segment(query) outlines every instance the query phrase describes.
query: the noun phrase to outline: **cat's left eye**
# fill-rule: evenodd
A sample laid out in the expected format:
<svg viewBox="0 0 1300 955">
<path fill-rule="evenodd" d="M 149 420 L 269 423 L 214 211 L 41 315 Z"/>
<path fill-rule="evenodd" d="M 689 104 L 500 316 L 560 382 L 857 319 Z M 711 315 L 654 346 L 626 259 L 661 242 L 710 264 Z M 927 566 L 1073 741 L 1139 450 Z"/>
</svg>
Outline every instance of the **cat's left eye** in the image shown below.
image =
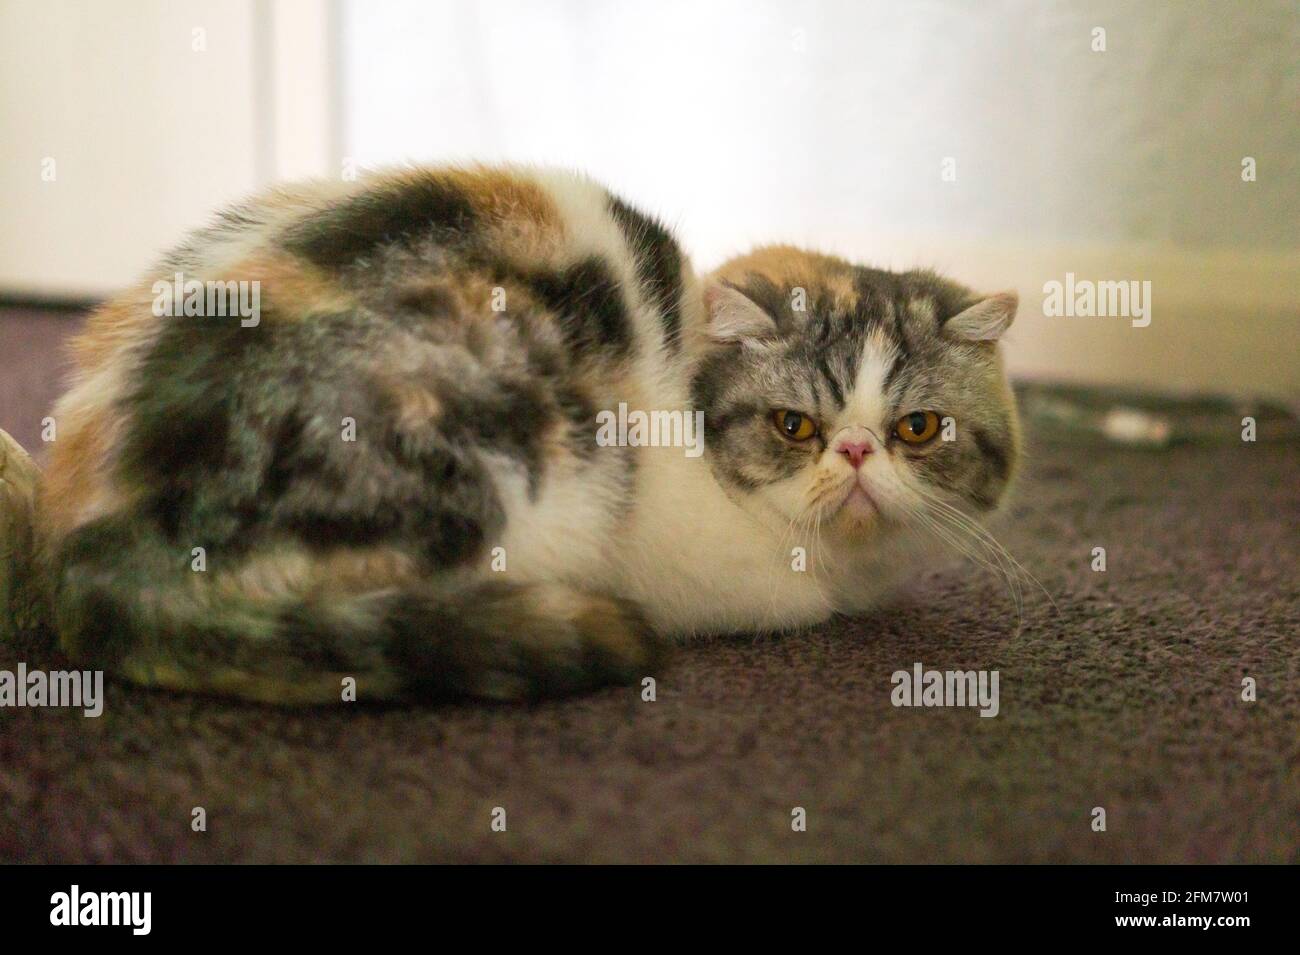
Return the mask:
<svg viewBox="0 0 1300 955">
<path fill-rule="evenodd" d="M 932 439 L 938 431 L 939 423 L 939 416 L 934 411 L 916 411 L 903 416 L 896 422 L 895 431 L 896 436 L 908 444 L 917 445 L 924 444 Z"/>
</svg>

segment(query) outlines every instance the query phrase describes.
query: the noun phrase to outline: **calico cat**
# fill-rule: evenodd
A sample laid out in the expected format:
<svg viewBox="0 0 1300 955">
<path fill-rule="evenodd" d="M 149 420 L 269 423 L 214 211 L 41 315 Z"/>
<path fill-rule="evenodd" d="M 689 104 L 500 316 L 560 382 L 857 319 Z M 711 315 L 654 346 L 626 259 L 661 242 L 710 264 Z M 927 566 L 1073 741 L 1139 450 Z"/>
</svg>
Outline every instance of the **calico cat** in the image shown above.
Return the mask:
<svg viewBox="0 0 1300 955">
<path fill-rule="evenodd" d="M 1017 458 L 1017 425 L 996 342 L 1016 313 L 1013 294 L 982 297 L 928 272 L 888 273 L 781 246 L 732 260 L 702 282 L 668 229 L 590 180 L 563 172 L 515 168 L 429 168 L 277 190 L 227 211 L 167 257 L 144 282 L 98 311 L 74 346 L 75 382 L 53 413 L 58 427 L 39 503 L 41 550 L 61 643 L 74 659 L 149 685 L 281 703 L 338 702 L 343 680 L 355 677 L 357 698 L 537 698 L 639 679 L 655 671 L 666 643 L 693 634 L 796 628 L 870 607 L 914 565 L 910 555 L 949 512 L 988 512 L 1003 498 Z M 597 421 L 617 409 L 703 416 L 703 454 L 692 455 L 666 441 L 598 440 Z M 168 285 L 249 282 L 258 315 L 178 314 L 158 305 Z"/>
</svg>

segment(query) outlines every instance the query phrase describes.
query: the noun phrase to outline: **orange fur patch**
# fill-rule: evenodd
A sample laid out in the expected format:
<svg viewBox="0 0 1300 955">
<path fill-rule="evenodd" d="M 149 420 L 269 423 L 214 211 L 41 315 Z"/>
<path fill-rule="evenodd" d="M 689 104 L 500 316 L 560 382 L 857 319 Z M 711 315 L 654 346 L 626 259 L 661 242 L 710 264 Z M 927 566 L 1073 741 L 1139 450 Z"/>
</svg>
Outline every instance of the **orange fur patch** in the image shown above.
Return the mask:
<svg viewBox="0 0 1300 955">
<path fill-rule="evenodd" d="M 498 225 L 506 223 L 527 223 L 540 230 L 558 232 L 563 228 L 560 214 L 551 199 L 539 185 L 507 170 L 481 167 L 449 170 L 445 175 L 450 184 L 467 196 L 471 204 L 482 217 Z"/>
<path fill-rule="evenodd" d="M 50 455 L 37 498 L 38 528 L 44 549 L 48 550 L 71 531 L 90 520 L 118 510 L 126 502 L 123 493 L 114 487 L 109 470 L 114 428 L 107 408 L 84 408 L 56 419 L 57 437 L 51 446 Z"/>
<path fill-rule="evenodd" d="M 848 308 L 853 306 L 857 299 L 851 263 L 834 256 L 804 250 L 788 245 L 772 245 L 758 248 L 747 254 L 725 262 L 713 273 L 712 278 L 742 285 L 747 275 L 756 273 L 768 279 L 779 288 L 786 289 L 797 287 L 827 291 L 832 295 L 837 306 Z"/>
<path fill-rule="evenodd" d="M 284 253 L 259 251 L 256 255 L 229 266 L 218 280 L 258 282 L 265 316 L 273 321 L 299 321 L 318 311 L 343 311 L 355 305 L 354 299 L 331 281 L 319 270 L 299 259 Z"/>
<path fill-rule="evenodd" d="M 73 340 L 69 347 L 75 366 L 82 371 L 90 371 L 102 367 L 124 346 L 142 342 L 156 334 L 159 320 L 153 313 L 152 280 L 138 284 L 94 311 L 88 319 L 84 331 Z"/>
</svg>

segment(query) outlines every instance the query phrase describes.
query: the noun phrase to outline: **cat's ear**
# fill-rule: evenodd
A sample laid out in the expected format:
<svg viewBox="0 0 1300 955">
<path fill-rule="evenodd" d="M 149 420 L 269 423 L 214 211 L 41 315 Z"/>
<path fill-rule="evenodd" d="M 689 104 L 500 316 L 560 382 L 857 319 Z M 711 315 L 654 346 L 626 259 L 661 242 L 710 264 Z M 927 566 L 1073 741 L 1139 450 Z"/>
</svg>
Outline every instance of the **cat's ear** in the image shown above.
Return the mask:
<svg viewBox="0 0 1300 955">
<path fill-rule="evenodd" d="M 1013 321 L 1018 307 L 1018 294 L 1013 291 L 1004 291 L 982 299 L 946 321 L 943 326 L 943 333 L 948 337 L 968 341 L 997 341 Z"/>
<path fill-rule="evenodd" d="M 705 282 L 703 294 L 708 319 L 707 332 L 712 340 L 722 343 L 756 343 L 776 337 L 778 330 L 774 318 L 745 294 L 729 284 L 718 280 L 710 279 Z"/>
</svg>

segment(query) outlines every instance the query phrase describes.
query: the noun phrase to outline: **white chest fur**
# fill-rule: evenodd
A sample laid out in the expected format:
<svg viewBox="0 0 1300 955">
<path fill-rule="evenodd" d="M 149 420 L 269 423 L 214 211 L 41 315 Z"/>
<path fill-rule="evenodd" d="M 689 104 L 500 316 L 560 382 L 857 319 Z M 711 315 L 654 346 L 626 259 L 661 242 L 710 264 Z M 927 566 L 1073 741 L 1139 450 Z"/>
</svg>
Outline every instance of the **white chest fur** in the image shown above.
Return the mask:
<svg viewBox="0 0 1300 955">
<path fill-rule="evenodd" d="M 637 448 L 636 495 L 631 511 L 602 498 L 599 487 L 579 473 L 552 476 L 536 500 L 526 498 L 523 477 L 505 460 L 496 461 L 495 475 L 509 516 L 494 569 L 515 580 L 559 580 L 636 600 L 658 631 L 677 635 L 775 629 L 817 622 L 831 613 L 825 584 L 795 548 L 808 549 L 810 543 L 782 533 L 752 516 L 727 497 L 712 476 L 706 459 L 688 457 L 677 447 Z"/>
<path fill-rule="evenodd" d="M 615 555 L 615 588 L 639 601 L 656 627 L 666 633 L 683 634 L 776 629 L 813 623 L 826 618 L 832 610 L 823 580 L 807 569 L 807 559 L 797 550 L 809 545 L 754 515 L 729 498 L 712 476 L 706 458 L 688 458 L 680 448 L 644 448 L 639 457 L 637 504 Z"/>
</svg>

